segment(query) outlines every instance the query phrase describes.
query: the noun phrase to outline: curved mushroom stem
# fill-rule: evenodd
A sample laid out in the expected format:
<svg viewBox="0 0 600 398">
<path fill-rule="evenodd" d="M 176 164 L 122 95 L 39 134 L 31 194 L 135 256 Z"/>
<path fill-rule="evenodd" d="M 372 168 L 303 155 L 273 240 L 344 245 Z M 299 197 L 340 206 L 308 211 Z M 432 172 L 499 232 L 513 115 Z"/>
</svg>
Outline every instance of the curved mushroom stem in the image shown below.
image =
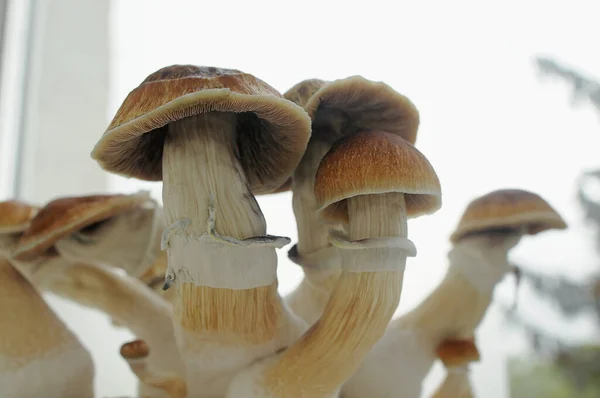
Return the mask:
<svg viewBox="0 0 600 398">
<path fill-rule="evenodd" d="M 120 276 L 112 269 L 106 266 L 78 263 L 71 263 L 60 257 L 53 257 L 37 267 L 39 271 L 30 276 L 37 287 L 88 307 L 96 309 L 109 315 L 113 320 L 126 327 L 135 335 L 147 342 L 152 351 L 150 358 L 155 369 L 177 372 L 184 372 L 183 363 L 176 343 L 172 320 L 172 310 L 170 304 L 156 295 L 137 279 L 126 275 Z"/>
<path fill-rule="evenodd" d="M 377 246 L 367 247 L 369 242 L 362 240 L 393 237 L 402 238 L 407 237 L 406 208 L 403 194 L 390 194 L 358 196 L 347 200 L 350 220 L 348 249 L 341 251 L 343 271 L 322 316 L 301 339 L 280 355 L 279 360 L 265 364 L 262 390 L 250 395 L 242 395 L 249 386 L 234 385 L 229 392 L 230 397 L 243 396 L 296 397 L 330 397 L 352 375 L 368 351 L 382 336 L 399 303 L 404 269 L 407 252 L 393 248 Z M 357 249 L 349 249 L 353 244 L 363 245 Z"/>
<path fill-rule="evenodd" d="M 473 398 L 473 394 L 469 377 L 469 372 L 468 365 L 463 365 L 465 366 L 457 367 L 447 368 L 447 373 L 445 379 L 432 396 L 431 398 Z"/>
<path fill-rule="evenodd" d="M 93 398 L 94 365 L 91 356 L 76 337 L 52 310 L 27 279 L 6 259 L 0 258 L 0 323 L 0 396 L 5 397 L 42 397 L 60 398 L 65 396 L 87 398 Z"/>
<path fill-rule="evenodd" d="M 276 269 L 277 257 L 273 246 L 269 247 L 264 216 L 250 190 L 239 160 L 236 141 L 236 115 L 227 113 L 208 113 L 186 118 L 170 124 L 163 151 L 163 199 L 166 222 L 165 240 L 169 264 L 167 287 L 176 290 L 174 302 L 174 320 L 188 368 L 188 381 L 191 383 L 235 373 L 258 358 L 270 354 L 295 339 L 305 329 L 303 324 L 290 330 L 286 311 L 277 291 Z M 208 230 L 214 221 L 214 231 Z M 228 382 L 223 382 L 223 391 Z"/>
<path fill-rule="evenodd" d="M 187 398 L 187 385 L 184 379 L 175 375 L 169 376 L 162 376 L 155 374 L 148 369 L 148 364 L 147 357 L 143 358 L 126 359 L 130 368 L 142 384 L 164 391 L 168 396 L 170 398 Z M 145 397 L 144 393 L 141 394 Z"/>
<path fill-rule="evenodd" d="M 298 240 L 295 257 L 291 259 L 302 267 L 304 277 L 296 289 L 284 298 L 287 305 L 299 316 L 310 325 L 314 324 L 320 317 L 341 272 L 339 255 L 335 247 L 329 243 L 329 231 L 338 227 L 322 223 L 318 216 L 318 206 L 314 193 L 315 175 L 320 162 L 332 145 L 329 143 L 315 139 L 310 141 L 303 157 L 293 176 L 293 209 L 297 225 L 298 235 Z M 321 136 L 327 136 L 326 132 L 321 132 Z"/>
</svg>

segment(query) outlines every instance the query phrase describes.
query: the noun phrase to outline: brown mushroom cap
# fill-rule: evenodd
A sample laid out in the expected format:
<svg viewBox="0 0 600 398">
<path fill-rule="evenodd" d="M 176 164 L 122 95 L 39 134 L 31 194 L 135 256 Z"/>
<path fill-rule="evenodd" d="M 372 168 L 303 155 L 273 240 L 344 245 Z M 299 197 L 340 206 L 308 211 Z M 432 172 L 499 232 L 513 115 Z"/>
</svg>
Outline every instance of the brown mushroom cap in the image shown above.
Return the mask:
<svg viewBox="0 0 600 398">
<path fill-rule="evenodd" d="M 120 351 L 120 355 L 125 359 L 139 359 L 147 357 L 149 354 L 149 347 L 146 342 L 140 339 L 138 339 L 133 341 L 125 343 L 121 346 Z"/>
<path fill-rule="evenodd" d="M 346 199 L 356 196 L 370 194 L 380 194 L 393 192 L 404 193 L 408 217 L 416 217 L 437 211 L 441 206 L 441 186 L 436 172 L 425 156 L 412 145 L 397 135 L 384 132 L 369 131 L 346 136 L 334 144 L 322 160 L 316 174 L 314 190 L 319 208 L 319 215 L 324 221 L 334 223 L 348 223 L 349 217 Z"/>
<path fill-rule="evenodd" d="M 329 82 L 323 80 L 317 79 L 308 79 L 298 83 L 291 88 L 283 94 L 284 98 L 293 102 L 303 108 L 313 95 Z"/>
<path fill-rule="evenodd" d="M 6 201 L 0 202 L 0 233 L 17 233 L 26 230 L 29 226 L 31 219 L 36 215 L 38 208 L 17 200 Z"/>
<path fill-rule="evenodd" d="M 533 235 L 551 229 L 566 229 L 567 225 L 560 215 L 545 200 L 535 193 L 519 189 L 503 189 L 491 192 L 476 199 L 469 203 L 460 220 L 458 225 L 450 238 L 451 242 L 455 243 L 467 235 L 474 233 L 497 229 L 526 227 L 526 234 Z"/>
<path fill-rule="evenodd" d="M 480 355 L 473 339 L 448 339 L 439 345 L 436 351 L 438 357 L 442 362 L 446 368 L 453 367 L 464 366 L 471 362 L 475 362 L 480 360 Z"/>
<path fill-rule="evenodd" d="M 59 240 L 87 226 L 110 218 L 116 215 L 146 203 L 151 198 L 147 192 L 141 192 L 129 195 L 122 194 L 59 198 L 50 202 L 32 219 L 30 227 L 24 232 L 13 255 L 16 260 L 29 261 L 44 253 L 49 249 Z"/>
<path fill-rule="evenodd" d="M 370 81 L 358 75 L 326 83 L 307 100 L 304 107 L 312 120 L 314 139 L 329 139 L 325 135 L 334 131 L 338 133 L 333 139 L 337 140 L 339 136 L 367 130 L 375 131 L 379 130 L 398 135 L 412 144 L 416 142 L 419 119 L 419 112 L 412 102 L 406 97 L 398 93 L 385 83 Z"/>
<path fill-rule="evenodd" d="M 271 191 L 282 185 L 300 161 L 310 137 L 310 119 L 303 109 L 282 97 L 276 90 L 263 81 L 251 75 L 237 70 L 187 65 L 173 65 L 159 70 L 149 76 L 127 96 L 108 128 L 92 152 L 92 156 L 105 170 L 138 179 L 155 181 L 162 180 L 162 154 L 169 123 L 194 115 L 211 112 L 237 112 L 237 140 L 241 165 L 245 171 L 252 192 L 258 194 Z"/>
</svg>

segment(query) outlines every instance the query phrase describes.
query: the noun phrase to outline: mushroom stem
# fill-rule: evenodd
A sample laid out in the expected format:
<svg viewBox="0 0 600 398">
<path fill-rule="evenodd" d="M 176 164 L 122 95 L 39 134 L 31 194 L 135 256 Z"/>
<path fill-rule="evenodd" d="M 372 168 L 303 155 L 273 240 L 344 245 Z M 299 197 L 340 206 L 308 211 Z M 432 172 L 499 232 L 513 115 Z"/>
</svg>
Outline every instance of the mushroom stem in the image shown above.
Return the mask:
<svg viewBox="0 0 600 398">
<path fill-rule="evenodd" d="M 148 390 L 147 386 L 164 391 L 168 396 L 170 398 L 187 398 L 187 385 L 184 379 L 177 376 L 159 376 L 150 371 L 147 364 L 146 358 L 140 358 L 138 359 L 127 359 L 130 368 L 142 384 L 141 389 L 144 390 Z"/>
<path fill-rule="evenodd" d="M 448 367 L 446 376 L 442 383 L 438 388 L 431 398 L 472 398 L 473 394 L 470 383 L 469 376 L 468 365 L 459 367 L 449 368 Z"/>
<path fill-rule="evenodd" d="M 53 272 L 49 277 L 41 278 L 34 274 L 33 278 L 41 288 L 78 303 L 98 310 L 109 315 L 114 320 L 128 328 L 135 336 L 146 341 L 152 352 L 150 357 L 155 368 L 176 372 L 183 370 L 183 365 L 175 339 L 172 321 L 172 311 L 169 303 L 161 299 L 151 291 L 140 281 L 133 277 L 119 275 L 106 266 L 77 263 L 65 263 L 64 259 L 56 258 L 51 260 L 54 264 L 43 264 L 44 272 Z"/>
<path fill-rule="evenodd" d="M 335 286 L 341 271 L 339 265 L 339 256 L 329 242 L 329 231 L 334 227 L 325 224 L 318 218 L 318 206 L 314 193 L 315 174 L 320 162 L 331 146 L 328 142 L 313 140 L 309 144 L 300 164 L 293 175 L 293 209 L 297 224 L 298 238 L 297 248 L 298 262 L 302 267 L 304 277 L 298 287 L 284 299 L 292 310 L 310 325 L 314 324 L 319 318 L 329 299 L 332 290 Z"/>
<path fill-rule="evenodd" d="M 365 355 L 382 336 L 399 303 L 400 298 L 406 253 L 388 247 L 341 250 L 343 271 L 320 320 L 295 344 L 282 354 L 280 360 L 267 371 L 265 379 L 269 392 L 278 397 L 298 396 L 313 397 L 324 397 L 334 392 L 356 369 Z M 349 229 L 350 246 L 360 240 L 384 237 L 407 237 L 406 206 L 403 194 L 391 193 L 390 194 L 357 196 L 348 200 L 350 222 Z"/>
<path fill-rule="evenodd" d="M 0 257 L 0 312 L 2 316 L 0 320 L 0 397 L 42 396 L 52 398 L 69 397 L 93 398 L 94 367 L 91 356 L 76 337 L 52 310 L 32 285 L 6 260 Z"/>
<path fill-rule="evenodd" d="M 163 157 L 163 195 L 164 209 L 167 225 L 183 219 L 192 220 L 187 232 L 196 235 L 206 234 L 210 206 L 214 203 L 216 231 L 221 235 L 241 239 L 266 235 L 266 223 L 258 204 L 250 191 L 236 151 L 236 115 L 231 113 L 208 113 L 182 119 L 169 125 L 169 133 L 165 141 Z M 235 270 L 220 270 L 224 275 L 239 278 L 250 277 L 254 274 L 269 273 L 270 283 L 255 288 L 237 289 L 235 285 L 227 286 L 208 286 L 197 283 L 182 283 L 177 286 L 178 292 L 175 302 L 175 321 L 188 331 L 218 335 L 230 334 L 253 343 L 273 339 L 282 309 L 277 291 L 276 276 L 276 255 L 274 249 L 258 249 L 247 253 L 245 265 Z M 204 247 L 198 246 L 196 252 L 168 249 L 169 263 L 171 267 L 182 264 L 190 268 L 217 268 L 226 266 L 217 262 L 209 263 Z M 229 253 L 226 249 L 220 251 L 222 258 L 226 258 Z"/>
</svg>

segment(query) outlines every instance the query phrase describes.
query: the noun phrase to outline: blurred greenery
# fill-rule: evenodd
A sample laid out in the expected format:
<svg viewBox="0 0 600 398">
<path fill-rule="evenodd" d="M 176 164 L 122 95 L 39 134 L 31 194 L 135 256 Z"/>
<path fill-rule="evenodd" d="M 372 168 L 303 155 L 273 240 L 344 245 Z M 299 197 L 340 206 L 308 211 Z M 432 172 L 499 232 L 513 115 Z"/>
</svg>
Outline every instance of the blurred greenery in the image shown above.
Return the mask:
<svg viewBox="0 0 600 398">
<path fill-rule="evenodd" d="M 519 315 L 513 308 L 506 307 L 504 311 L 508 322 L 524 331 L 529 336 L 534 355 L 511 359 L 508 364 L 510 391 L 510 398 L 600 398 L 600 345 L 592 344 L 575 344 L 563 342 L 550 330 L 545 330 Z M 582 314 L 596 315 L 596 319 L 600 327 L 600 275 L 590 275 L 589 281 L 574 281 L 564 277 L 544 274 L 533 267 L 523 267 L 519 265 L 522 277 L 537 294 L 552 303 L 557 310 L 566 318 Z M 550 58 L 537 58 L 536 63 L 542 75 L 557 77 L 571 86 L 572 94 L 572 105 L 589 104 L 600 112 L 600 82 Z M 579 182 L 577 198 L 585 214 L 585 218 L 596 230 L 596 242 L 600 254 L 600 200 L 587 196 L 586 188 L 591 181 L 600 186 L 600 169 L 583 173 Z"/>
<path fill-rule="evenodd" d="M 564 367 L 556 363 L 533 357 L 527 357 L 525 358 L 514 358 L 509 361 L 510 395 L 511 398 L 596 398 L 600 397 L 600 378 L 597 374 L 595 378 L 590 379 L 585 384 L 579 383 L 577 379 L 570 378 L 570 372 Z"/>
</svg>

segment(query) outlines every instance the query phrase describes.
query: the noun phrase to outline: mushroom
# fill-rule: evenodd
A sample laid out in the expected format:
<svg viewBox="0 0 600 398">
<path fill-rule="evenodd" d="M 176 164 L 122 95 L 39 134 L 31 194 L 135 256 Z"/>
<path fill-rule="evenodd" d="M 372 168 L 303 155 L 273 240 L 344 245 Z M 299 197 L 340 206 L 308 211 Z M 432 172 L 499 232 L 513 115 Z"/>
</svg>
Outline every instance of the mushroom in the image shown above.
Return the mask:
<svg viewBox="0 0 600 398">
<path fill-rule="evenodd" d="M 383 334 L 399 303 L 406 257 L 416 255 L 416 247 L 407 237 L 407 218 L 435 212 L 441 205 L 441 189 L 437 175 L 428 160 L 408 142 L 397 135 L 383 132 L 365 131 L 346 136 L 335 143 L 322 160 L 316 174 L 314 189 L 320 216 L 324 221 L 345 226 L 349 234 L 333 231 L 328 239 L 339 249 L 341 260 L 341 274 L 321 317 L 300 340 L 278 355 L 259 363 L 245 371 L 232 381 L 227 397 L 334 397 L 342 383 L 351 376 L 367 353 Z"/>
<path fill-rule="evenodd" d="M 147 192 L 141 192 L 129 195 L 124 194 L 65 197 L 55 199 L 42 208 L 32 221 L 32 226 L 21 236 L 18 247 L 11 255 L 15 260 L 25 262 L 32 260 L 49 249 L 54 248 L 65 258 L 76 261 L 106 264 L 123 268 L 127 273 L 136 277 L 142 276 L 158 264 L 166 267 L 165 260 L 155 259 L 164 223 L 160 209 L 151 199 Z"/>
<path fill-rule="evenodd" d="M 264 217 L 253 195 L 272 192 L 283 185 L 300 160 L 310 136 L 310 118 L 300 107 L 285 99 L 273 88 L 258 78 L 237 70 L 187 65 L 173 65 L 159 70 L 149 76 L 129 94 L 91 155 L 107 171 L 144 180 L 163 180 L 163 204 L 167 227 L 164 233 L 163 246 L 169 256 L 165 288 L 175 288 L 174 319 L 187 367 L 189 394 L 196 396 L 218 396 L 224 393 L 231 377 L 241 369 L 295 340 L 306 328 L 305 324 L 286 309 L 277 291 L 275 249 L 289 243 L 289 239 L 267 235 Z"/>
<path fill-rule="evenodd" d="M 132 371 L 140 381 L 140 388 L 139 393 L 141 398 L 149 398 L 157 396 L 163 396 L 167 398 L 187 398 L 187 386 L 185 380 L 176 374 L 157 374 L 150 365 L 148 358 L 151 350 L 147 343 L 140 339 L 138 339 L 124 344 L 120 348 L 120 355 L 126 360 Z"/>
<path fill-rule="evenodd" d="M 113 321 L 125 326 L 135 335 L 146 340 L 153 347 L 153 355 L 149 358 L 155 368 L 171 372 L 184 372 L 183 363 L 176 344 L 172 321 L 172 309 L 170 304 L 148 289 L 143 282 L 129 275 L 119 275 L 114 268 L 99 263 L 95 264 L 66 259 L 55 252 L 48 252 L 62 235 L 86 226 L 85 223 L 72 221 L 79 218 L 73 214 L 80 214 L 89 224 L 105 217 L 121 217 L 115 224 L 120 225 L 124 221 L 138 220 L 146 214 L 142 212 L 137 217 L 120 215 L 115 208 L 120 207 L 122 211 L 135 212 L 132 202 L 137 203 L 138 208 L 146 194 L 128 196 L 66 198 L 57 200 L 44 207 L 28 222 L 29 226 L 22 234 L 20 244 L 13 253 L 25 253 L 13 261 L 19 270 L 23 270 L 29 280 L 39 291 L 47 291 L 105 313 L 111 317 Z M 129 225 L 131 232 L 140 225 Z M 123 244 L 132 243 L 125 238 Z M 22 261 L 23 257 L 29 261 Z"/>
<path fill-rule="evenodd" d="M 438 357 L 442 362 L 447 372 L 444 380 L 432 396 L 432 398 L 473 398 L 474 396 L 469 378 L 469 364 L 480 360 L 480 354 L 472 338 L 457 340 L 452 339 L 444 341 L 438 348 L 436 352 Z"/>
<path fill-rule="evenodd" d="M 404 398 L 419 397 L 421 393 L 422 381 L 428 373 L 435 360 L 435 350 L 445 339 L 469 337 L 484 317 L 491 302 L 495 285 L 509 272 L 514 269 L 508 262 L 508 251 L 516 245 L 524 234 L 534 234 L 551 229 L 565 229 L 566 225 L 558 213 L 541 197 L 528 191 L 513 189 L 506 189 L 492 192 L 474 200 L 468 206 L 450 240 L 454 245 L 448 256 L 450 264 L 447 274 L 438 287 L 413 310 L 391 322 L 383 338 L 377 343 L 356 372 L 344 386 L 342 390 L 347 398 L 370 396 L 381 397 L 393 394 Z"/>
<path fill-rule="evenodd" d="M 416 139 L 419 122 L 419 112 L 408 98 L 398 93 L 384 83 L 370 81 L 359 76 L 353 76 L 348 78 L 327 82 L 317 79 L 311 79 L 298 83 L 283 95 L 307 110 L 312 119 L 312 135 L 306 151 L 299 165 L 293 175 L 293 207 L 297 222 L 298 232 L 298 243 L 288 254 L 291 261 L 301 266 L 305 275 L 299 286 L 285 299 L 290 308 L 309 324 L 313 324 L 320 317 L 340 273 L 340 256 L 328 240 L 330 230 L 340 230 L 340 225 L 324 225 L 317 216 L 318 205 L 313 190 L 316 171 L 322 158 L 337 139 L 360 130 L 380 130 L 395 134 L 414 144 Z"/>
<path fill-rule="evenodd" d="M 38 210 L 38 208 L 23 202 L 14 200 L 0 202 L 0 258 L 7 258 L 16 246 L 21 234 L 29 227 L 31 219 L 34 217 Z"/>
<path fill-rule="evenodd" d="M 93 398 L 94 365 L 91 356 L 78 339 L 52 310 L 28 280 L 21 275 L 6 258 L 0 258 L 0 321 L 0 397 L 34 397 L 57 398 L 70 397 Z"/>
</svg>

